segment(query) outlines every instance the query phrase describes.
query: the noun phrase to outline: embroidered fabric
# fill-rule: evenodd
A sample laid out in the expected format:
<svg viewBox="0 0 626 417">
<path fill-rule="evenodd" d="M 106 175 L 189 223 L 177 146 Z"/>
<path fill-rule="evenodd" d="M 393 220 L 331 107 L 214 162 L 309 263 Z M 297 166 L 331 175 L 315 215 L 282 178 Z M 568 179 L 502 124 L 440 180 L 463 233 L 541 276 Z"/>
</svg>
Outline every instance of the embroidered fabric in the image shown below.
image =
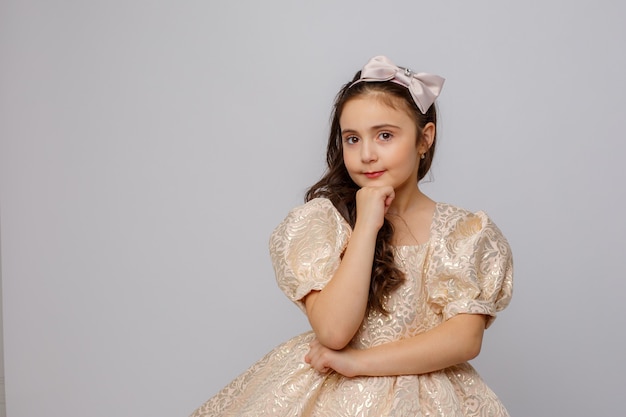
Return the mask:
<svg viewBox="0 0 626 417">
<path fill-rule="evenodd" d="M 446 416 L 508 416 L 507 410 L 470 364 L 465 363 L 439 371 L 421 375 L 347 378 L 334 372 L 323 376 L 305 363 L 304 358 L 314 334 L 308 331 L 278 346 L 195 411 L 191 417 L 225 416 L 250 417 L 272 416 L 317 417 Z M 412 336 L 427 331 L 457 314 L 466 313 L 488 315 L 490 325 L 497 313 L 508 305 L 512 295 L 512 259 L 509 245 L 500 231 L 483 212 L 474 213 L 446 204 L 438 203 L 431 226 L 431 237 L 427 243 L 414 246 L 399 246 L 394 249 L 396 261 L 407 277 L 406 282 L 386 299 L 387 316 L 374 311 L 368 314 L 351 343 L 353 347 L 361 349 Z M 270 239 L 270 251 L 279 288 L 303 310 L 302 298 L 312 290 L 320 290 L 330 280 L 340 261 L 340 256 L 350 237 L 350 228 L 328 199 L 316 199 L 294 209 L 274 231 Z"/>
</svg>

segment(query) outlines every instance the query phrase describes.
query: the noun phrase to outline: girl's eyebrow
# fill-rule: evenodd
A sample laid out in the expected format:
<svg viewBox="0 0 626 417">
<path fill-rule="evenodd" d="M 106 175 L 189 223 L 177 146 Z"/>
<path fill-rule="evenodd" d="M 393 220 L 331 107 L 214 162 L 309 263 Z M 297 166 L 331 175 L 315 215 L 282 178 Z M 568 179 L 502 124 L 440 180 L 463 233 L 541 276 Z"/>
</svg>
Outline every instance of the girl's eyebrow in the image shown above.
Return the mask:
<svg viewBox="0 0 626 417">
<path fill-rule="evenodd" d="M 379 129 L 387 128 L 391 128 L 400 129 L 400 127 L 396 125 L 390 124 L 379 124 L 381 125 L 376 125 L 369 128 L 370 131 L 381 130 Z M 340 131 L 342 135 L 348 133 L 353 134 L 358 133 L 356 130 L 352 129 L 345 129 Z"/>
<path fill-rule="evenodd" d="M 392 124 L 383 124 L 379 125 L 373 126 L 369 129 L 372 130 L 378 130 L 384 128 L 391 128 L 400 129 L 400 127 Z"/>
<path fill-rule="evenodd" d="M 357 133 L 357 131 L 352 129 L 343 129 L 345 130 L 341 130 L 341 134 L 343 135 L 348 133 L 352 134 Z"/>
</svg>

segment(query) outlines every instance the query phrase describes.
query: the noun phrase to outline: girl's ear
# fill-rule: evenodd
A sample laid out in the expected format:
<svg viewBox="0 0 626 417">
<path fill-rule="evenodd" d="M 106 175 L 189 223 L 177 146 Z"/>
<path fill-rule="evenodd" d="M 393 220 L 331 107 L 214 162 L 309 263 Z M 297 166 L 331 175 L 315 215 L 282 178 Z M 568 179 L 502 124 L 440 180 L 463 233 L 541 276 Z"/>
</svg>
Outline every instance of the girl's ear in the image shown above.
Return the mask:
<svg viewBox="0 0 626 417">
<path fill-rule="evenodd" d="M 422 140 L 420 144 L 420 153 L 425 153 L 429 150 L 433 143 L 435 136 L 436 131 L 436 127 L 434 123 L 430 122 L 423 127 L 422 132 Z"/>
</svg>

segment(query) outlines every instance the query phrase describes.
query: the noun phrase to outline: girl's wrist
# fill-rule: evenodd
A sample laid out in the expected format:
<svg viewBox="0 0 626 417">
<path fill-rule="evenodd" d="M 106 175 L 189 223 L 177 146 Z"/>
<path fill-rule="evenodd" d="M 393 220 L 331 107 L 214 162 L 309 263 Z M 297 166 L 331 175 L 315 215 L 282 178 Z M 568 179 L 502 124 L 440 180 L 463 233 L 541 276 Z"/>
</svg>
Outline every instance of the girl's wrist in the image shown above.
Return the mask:
<svg viewBox="0 0 626 417">
<path fill-rule="evenodd" d="M 353 352 L 353 356 L 354 376 L 370 376 L 368 365 L 367 356 L 368 350 L 366 349 L 361 350 L 356 348 Z"/>
<path fill-rule="evenodd" d="M 357 219 L 352 234 L 352 239 L 356 235 L 362 237 L 366 239 L 373 239 L 375 243 L 377 236 L 378 232 L 381 226 L 379 226 L 369 223 L 361 221 L 360 223 Z"/>
</svg>

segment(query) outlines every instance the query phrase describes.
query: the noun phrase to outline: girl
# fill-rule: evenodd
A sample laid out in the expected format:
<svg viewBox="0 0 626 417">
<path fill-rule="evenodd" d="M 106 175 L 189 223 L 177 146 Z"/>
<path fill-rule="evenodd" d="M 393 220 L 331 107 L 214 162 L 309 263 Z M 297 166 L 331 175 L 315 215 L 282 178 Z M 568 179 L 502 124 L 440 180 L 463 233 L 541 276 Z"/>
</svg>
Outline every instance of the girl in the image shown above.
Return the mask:
<svg viewBox="0 0 626 417">
<path fill-rule="evenodd" d="M 498 229 L 483 212 L 472 213 L 451 205 L 435 202 L 420 191 L 418 183 L 428 172 L 435 152 L 437 119 L 434 101 L 445 81 L 440 77 L 395 66 L 388 58 L 375 56 L 339 93 L 335 102 L 327 151 L 327 173 L 306 193 L 306 204 L 292 210 L 270 237 L 270 251 L 279 287 L 305 312 L 313 329 L 277 347 L 194 412 L 193 416 L 352 416 L 508 416 L 507 411 L 467 361 L 479 355 L 484 331 L 511 299 L 512 289 L 512 260 L 509 245 Z"/>
</svg>

